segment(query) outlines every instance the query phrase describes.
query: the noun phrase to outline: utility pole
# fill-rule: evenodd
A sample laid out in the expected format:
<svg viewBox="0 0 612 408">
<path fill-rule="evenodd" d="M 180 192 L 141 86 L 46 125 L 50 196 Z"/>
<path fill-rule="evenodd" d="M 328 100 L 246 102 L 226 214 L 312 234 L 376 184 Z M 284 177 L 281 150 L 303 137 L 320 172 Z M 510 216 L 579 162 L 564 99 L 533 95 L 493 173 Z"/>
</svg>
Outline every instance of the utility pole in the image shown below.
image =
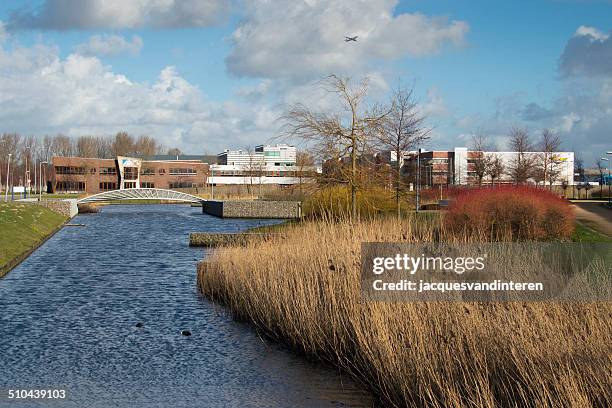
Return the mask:
<svg viewBox="0 0 612 408">
<path fill-rule="evenodd" d="M 421 149 L 419 146 L 417 154 L 417 162 L 416 183 L 416 211 L 418 214 L 419 210 L 419 205 L 420 205 L 419 201 L 420 197 L 419 198 L 420 190 L 420 159 Z"/>
<path fill-rule="evenodd" d="M 26 154 L 25 155 L 25 164 L 24 185 L 24 190 L 26 193 L 23 194 L 27 194 L 30 186 L 30 174 L 28 164 L 28 159 L 29 153 L 28 153 Z M 31 146 L 25 146 L 24 150 L 31 151 Z"/>
<path fill-rule="evenodd" d="M 6 182 L 5 201 L 6 202 L 8 202 L 8 198 L 9 182 L 10 166 L 10 162 L 12 154 L 10 152 L 8 155 L 7 173 Z"/>
<path fill-rule="evenodd" d="M 40 175 L 39 180 L 40 183 L 39 188 L 39 201 L 42 200 L 42 186 L 43 182 L 42 177 L 42 164 L 46 164 L 49 162 L 45 161 L 41 161 L 39 164 L 40 167 L 39 172 Z"/>
<path fill-rule="evenodd" d="M 37 180 L 38 182 L 37 175 L 37 156 L 35 156 L 34 159 L 34 195 L 36 195 L 38 186 Z"/>
</svg>

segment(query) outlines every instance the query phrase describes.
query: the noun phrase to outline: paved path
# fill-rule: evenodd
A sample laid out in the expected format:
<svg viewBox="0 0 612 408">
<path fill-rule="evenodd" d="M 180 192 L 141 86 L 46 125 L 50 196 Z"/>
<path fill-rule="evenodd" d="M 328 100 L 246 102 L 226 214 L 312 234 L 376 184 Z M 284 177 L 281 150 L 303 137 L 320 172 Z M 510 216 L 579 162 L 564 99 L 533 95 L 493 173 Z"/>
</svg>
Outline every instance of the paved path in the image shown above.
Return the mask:
<svg viewBox="0 0 612 408">
<path fill-rule="evenodd" d="M 597 202 L 587 202 L 583 201 L 581 202 L 575 202 L 574 204 L 576 211 L 576 218 L 590 227 L 600 232 L 612 237 L 612 209 L 607 208 L 603 203 Z"/>
</svg>

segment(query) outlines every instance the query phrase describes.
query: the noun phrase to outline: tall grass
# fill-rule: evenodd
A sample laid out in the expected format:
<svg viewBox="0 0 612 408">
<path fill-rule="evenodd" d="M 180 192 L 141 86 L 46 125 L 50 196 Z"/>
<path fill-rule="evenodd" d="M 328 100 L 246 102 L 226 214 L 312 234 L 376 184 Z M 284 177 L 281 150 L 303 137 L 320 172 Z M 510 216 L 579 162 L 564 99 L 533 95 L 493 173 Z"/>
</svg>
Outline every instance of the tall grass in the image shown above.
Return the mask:
<svg viewBox="0 0 612 408">
<path fill-rule="evenodd" d="M 305 198 L 303 209 L 306 217 L 312 219 L 333 219 L 338 220 L 347 219 L 351 215 L 350 188 L 344 185 L 337 185 L 326 187 L 313 192 Z M 370 186 L 366 189 L 358 190 L 356 198 L 357 210 L 360 218 L 365 219 L 370 219 L 378 216 L 382 214 L 392 214 L 397 211 L 395 193 L 393 190 Z M 414 208 L 412 202 L 403 196 L 400 203 L 402 213 L 406 213 Z"/>
<path fill-rule="evenodd" d="M 261 331 L 307 355 L 339 366 L 364 383 L 388 406 L 476 407 L 513 406 L 610 406 L 612 375 L 612 309 L 609 303 L 447 303 L 443 302 L 401 303 L 365 302 L 360 299 L 360 242 L 418 242 L 435 240 L 439 219 L 431 216 L 424 220 L 411 217 L 400 222 L 395 219 L 362 221 L 358 223 L 320 221 L 302 223 L 266 241 L 253 242 L 244 247 L 219 248 L 199 268 L 198 281 L 201 291 L 213 300 L 226 304 L 236 317 L 250 321 Z"/>
</svg>

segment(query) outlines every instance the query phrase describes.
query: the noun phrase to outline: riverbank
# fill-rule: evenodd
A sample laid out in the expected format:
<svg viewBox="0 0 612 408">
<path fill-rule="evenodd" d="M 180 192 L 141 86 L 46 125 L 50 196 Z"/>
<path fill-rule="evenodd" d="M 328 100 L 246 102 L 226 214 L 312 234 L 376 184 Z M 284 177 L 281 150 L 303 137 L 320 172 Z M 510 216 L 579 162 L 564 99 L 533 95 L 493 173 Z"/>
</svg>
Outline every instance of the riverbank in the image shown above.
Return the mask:
<svg viewBox="0 0 612 408">
<path fill-rule="evenodd" d="M 365 302 L 361 301 L 359 259 L 360 242 L 430 242 L 435 239 L 434 217 L 429 223 L 411 217 L 400 222 L 394 219 L 350 223 L 305 222 L 287 230 L 282 237 L 253 242 L 241 247 L 217 248 L 199 268 L 198 283 L 201 291 L 210 298 L 228 306 L 236 318 L 246 320 L 271 337 L 312 358 L 329 362 L 345 370 L 371 389 L 387 406 L 458 406 L 475 407 L 556 405 L 603 406 L 612 399 L 608 386 L 612 332 L 609 319 L 610 307 L 608 303 L 540 303 L 536 302 L 480 303 L 421 302 L 417 303 Z"/>
<path fill-rule="evenodd" d="M 66 222 L 67 218 L 49 209 L 33 204 L 0 203 L 0 278 L 6 274 L 59 229 Z"/>
</svg>

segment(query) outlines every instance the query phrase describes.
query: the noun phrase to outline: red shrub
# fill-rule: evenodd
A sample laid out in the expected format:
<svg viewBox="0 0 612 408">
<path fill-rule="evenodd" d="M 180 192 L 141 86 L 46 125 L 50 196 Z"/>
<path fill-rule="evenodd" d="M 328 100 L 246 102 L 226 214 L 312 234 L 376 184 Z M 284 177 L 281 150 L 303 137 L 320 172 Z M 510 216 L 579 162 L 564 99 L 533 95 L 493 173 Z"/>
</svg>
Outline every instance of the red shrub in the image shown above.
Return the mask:
<svg viewBox="0 0 612 408">
<path fill-rule="evenodd" d="M 566 238 L 572 233 L 574 226 L 574 216 L 573 211 L 569 204 L 553 193 L 547 190 L 524 186 L 503 186 L 495 188 L 480 188 L 459 190 L 456 195 L 445 218 L 446 225 L 451 232 L 468 235 L 476 235 L 493 240 L 533 240 Z"/>
</svg>

